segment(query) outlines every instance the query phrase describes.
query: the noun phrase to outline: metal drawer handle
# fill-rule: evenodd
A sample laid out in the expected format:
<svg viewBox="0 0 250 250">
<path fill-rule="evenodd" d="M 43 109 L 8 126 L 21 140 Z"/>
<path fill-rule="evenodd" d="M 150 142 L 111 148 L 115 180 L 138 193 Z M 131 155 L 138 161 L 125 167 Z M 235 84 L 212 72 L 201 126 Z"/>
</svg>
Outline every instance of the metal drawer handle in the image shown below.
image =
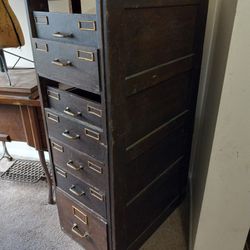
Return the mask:
<svg viewBox="0 0 250 250">
<path fill-rule="evenodd" d="M 81 112 L 79 112 L 75 113 L 71 111 L 69 107 L 67 107 L 64 109 L 64 113 L 73 117 L 76 117 L 81 115 Z"/>
<path fill-rule="evenodd" d="M 64 137 L 71 140 L 75 140 L 80 138 L 80 135 L 70 136 L 72 135 L 70 135 L 68 130 L 65 130 L 62 134 Z"/>
<path fill-rule="evenodd" d="M 73 36 L 73 34 L 67 33 L 56 32 L 52 34 L 54 36 L 52 37 L 61 38 L 72 38 Z"/>
<path fill-rule="evenodd" d="M 83 191 L 79 192 L 74 189 L 76 189 L 75 185 L 72 185 L 70 189 L 69 190 L 70 192 L 79 197 L 85 195 L 85 192 Z"/>
<path fill-rule="evenodd" d="M 84 167 L 80 166 L 78 167 L 73 164 L 75 163 L 71 160 L 67 162 L 67 166 L 72 169 L 76 171 L 78 171 L 82 169 Z"/>
<path fill-rule="evenodd" d="M 61 63 L 60 59 L 54 59 L 51 63 L 57 66 L 63 67 L 70 66 L 71 66 L 71 62 L 70 61 L 62 62 Z"/>
<path fill-rule="evenodd" d="M 88 238 L 90 236 L 88 232 L 86 232 L 82 233 L 79 229 L 77 224 L 73 224 L 72 231 L 72 232 L 81 238 Z"/>
</svg>

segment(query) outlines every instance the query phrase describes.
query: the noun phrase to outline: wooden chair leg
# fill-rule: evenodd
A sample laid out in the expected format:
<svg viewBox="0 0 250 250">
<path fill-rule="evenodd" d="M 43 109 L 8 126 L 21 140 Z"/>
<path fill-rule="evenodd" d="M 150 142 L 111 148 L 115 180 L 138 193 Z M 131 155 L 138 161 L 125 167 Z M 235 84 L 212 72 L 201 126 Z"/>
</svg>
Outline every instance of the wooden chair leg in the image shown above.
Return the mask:
<svg viewBox="0 0 250 250">
<path fill-rule="evenodd" d="M 53 194 L 53 186 L 51 177 L 45 160 L 44 152 L 42 150 L 38 150 L 39 158 L 45 173 L 46 179 L 49 187 L 48 202 L 50 204 L 55 204 Z"/>
</svg>

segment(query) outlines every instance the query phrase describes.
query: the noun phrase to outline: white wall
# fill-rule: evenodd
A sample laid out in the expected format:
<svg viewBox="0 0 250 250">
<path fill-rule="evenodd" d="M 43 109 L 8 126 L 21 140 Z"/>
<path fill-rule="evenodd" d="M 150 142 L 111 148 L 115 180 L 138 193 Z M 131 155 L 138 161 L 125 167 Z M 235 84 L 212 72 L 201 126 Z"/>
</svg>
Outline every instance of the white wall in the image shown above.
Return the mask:
<svg viewBox="0 0 250 250">
<path fill-rule="evenodd" d="M 250 139 L 249 135 L 250 121 L 250 108 L 249 104 L 250 88 L 250 34 L 249 30 L 250 16 L 250 0 L 239 0 L 236 13 L 237 0 L 219 0 L 210 2 L 210 8 L 206 41 L 206 48 L 212 48 L 210 56 L 205 52 L 203 65 L 208 66 L 202 73 L 202 82 L 209 83 L 206 87 L 201 88 L 199 102 L 206 100 L 202 108 L 198 108 L 198 117 L 203 123 L 197 125 L 196 135 L 200 136 L 194 152 L 192 181 L 193 205 L 192 210 L 194 250 L 242 250 L 250 224 Z"/>
</svg>

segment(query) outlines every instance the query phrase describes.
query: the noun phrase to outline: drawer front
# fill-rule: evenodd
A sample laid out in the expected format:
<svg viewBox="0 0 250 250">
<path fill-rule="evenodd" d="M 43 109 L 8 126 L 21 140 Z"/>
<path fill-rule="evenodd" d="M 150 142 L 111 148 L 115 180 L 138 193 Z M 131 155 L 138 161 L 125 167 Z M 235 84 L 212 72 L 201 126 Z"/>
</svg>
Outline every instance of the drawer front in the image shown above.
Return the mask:
<svg viewBox="0 0 250 250">
<path fill-rule="evenodd" d="M 97 127 L 91 125 L 87 123 L 79 122 L 79 121 L 68 118 L 63 115 L 57 113 L 53 110 L 49 109 L 46 109 L 46 117 L 48 128 L 49 137 L 52 139 L 54 138 L 74 148 L 91 156 L 99 161 L 104 162 L 105 160 L 107 149 L 106 143 L 106 139 L 104 135 L 103 130 Z"/>
<path fill-rule="evenodd" d="M 55 81 L 63 83 L 85 90 L 95 93 L 100 93 L 99 71 L 98 66 L 98 53 L 97 49 L 93 48 L 61 43 L 59 42 L 45 40 L 39 39 L 32 39 L 35 62 L 36 62 L 36 69 L 39 75 Z"/>
<path fill-rule="evenodd" d="M 106 185 L 107 179 L 107 169 L 105 165 L 99 162 L 85 154 L 79 152 L 68 147 L 61 142 L 54 140 L 50 141 L 52 151 L 54 164 L 58 166 L 65 171 L 68 172 L 74 176 L 103 190 L 106 190 L 107 184 Z"/>
<path fill-rule="evenodd" d="M 58 41 L 75 44 L 80 44 L 93 47 L 98 47 L 97 27 L 96 20 L 96 15 L 82 14 L 52 13 L 54 12 L 38 12 L 34 11 L 34 19 L 36 27 L 37 37 L 39 38 Z"/>
<path fill-rule="evenodd" d="M 61 112 L 68 116 L 73 117 L 79 120 L 85 121 L 99 127 L 102 127 L 102 120 L 103 112 L 100 104 L 78 96 L 73 92 L 78 90 L 77 89 L 66 91 L 60 90 L 56 88 L 48 87 L 47 89 L 47 93 L 49 105 L 49 107 Z"/>
<path fill-rule="evenodd" d="M 55 169 L 56 176 L 57 186 L 70 195 L 79 201 L 105 218 L 106 218 L 106 210 L 105 193 L 97 188 L 86 183 L 76 178 L 67 172 L 56 166 Z"/>
<path fill-rule="evenodd" d="M 61 226 L 63 230 L 86 249 L 91 250 L 108 250 L 107 243 L 107 224 L 102 220 L 94 215 L 86 208 L 82 206 L 77 202 L 73 200 L 67 195 L 63 192 L 57 188 L 56 193 L 56 200 L 57 202 L 60 221 Z"/>
</svg>

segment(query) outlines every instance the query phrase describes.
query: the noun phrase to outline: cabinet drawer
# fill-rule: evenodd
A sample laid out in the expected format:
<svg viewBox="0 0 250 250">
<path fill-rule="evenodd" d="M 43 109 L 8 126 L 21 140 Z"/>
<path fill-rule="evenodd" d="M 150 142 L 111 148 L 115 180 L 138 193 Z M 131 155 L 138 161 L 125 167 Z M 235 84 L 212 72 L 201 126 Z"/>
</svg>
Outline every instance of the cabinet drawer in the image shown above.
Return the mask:
<svg viewBox="0 0 250 250">
<path fill-rule="evenodd" d="M 100 97 L 95 95 L 76 88 L 72 88 L 65 91 L 61 90 L 58 88 L 47 87 L 47 92 L 49 107 L 61 112 L 71 117 L 73 117 L 79 120 L 85 121 L 102 128 L 102 120 L 103 112 L 101 106 L 98 102 L 91 101 L 91 100 L 86 98 L 89 96 L 93 99 L 97 99 Z"/>
<path fill-rule="evenodd" d="M 106 210 L 105 193 L 97 188 L 86 183 L 73 176 L 67 172 L 56 166 L 55 169 L 56 176 L 57 186 L 76 199 L 105 218 L 106 216 Z"/>
<path fill-rule="evenodd" d="M 55 81 L 71 85 L 72 86 L 95 93 L 99 93 L 100 91 L 99 75 L 98 62 L 98 53 L 97 49 L 93 48 L 80 46 L 52 41 L 39 39 L 32 39 L 34 55 L 36 64 L 36 69 L 39 75 Z"/>
<path fill-rule="evenodd" d="M 81 205 L 77 202 L 73 200 L 67 195 L 63 192 L 57 188 L 56 193 L 56 199 L 58 207 L 60 222 L 62 229 L 70 236 L 79 243 L 85 248 L 89 250 L 108 250 L 107 243 L 107 224 L 101 219 L 96 216 L 92 213 L 86 208 Z"/>
<path fill-rule="evenodd" d="M 97 161 L 91 157 L 76 150 L 70 148 L 61 142 L 54 140 L 50 141 L 52 151 L 54 164 L 78 178 L 99 188 L 106 190 L 107 174 L 107 168 L 102 163 Z"/>
<path fill-rule="evenodd" d="M 106 147 L 106 139 L 104 135 L 103 130 L 97 127 L 91 125 L 87 123 L 80 122 L 74 119 L 68 118 L 63 115 L 59 114 L 53 110 L 49 109 L 46 109 L 46 121 L 47 119 L 49 137 L 52 139 L 54 138 L 76 149 L 89 155 L 102 162 L 106 161 L 105 160 L 106 152 L 107 145 Z"/>
<path fill-rule="evenodd" d="M 80 44 L 88 46 L 97 47 L 98 43 L 97 32 L 96 15 L 84 14 L 72 14 L 64 13 L 42 12 L 38 12 L 33 12 L 36 29 L 37 37 L 39 38 L 58 41 L 75 44 Z"/>
</svg>

